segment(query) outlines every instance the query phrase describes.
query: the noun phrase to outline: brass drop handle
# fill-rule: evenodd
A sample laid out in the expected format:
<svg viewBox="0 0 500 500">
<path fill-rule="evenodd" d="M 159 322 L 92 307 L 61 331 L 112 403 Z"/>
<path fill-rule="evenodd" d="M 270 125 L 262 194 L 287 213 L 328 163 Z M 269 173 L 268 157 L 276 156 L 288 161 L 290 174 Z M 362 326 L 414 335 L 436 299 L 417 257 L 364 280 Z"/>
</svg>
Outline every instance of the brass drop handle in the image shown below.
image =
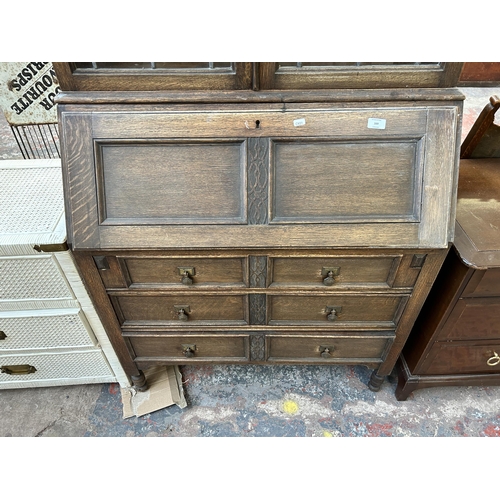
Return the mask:
<svg viewBox="0 0 500 500">
<path fill-rule="evenodd" d="M 181 283 L 185 285 L 191 285 L 193 284 L 193 280 L 189 275 L 188 271 L 185 271 L 183 276 L 181 280 Z"/>
<path fill-rule="evenodd" d="M 332 352 L 334 349 L 334 347 L 330 346 L 320 346 L 319 349 L 321 357 L 325 359 L 328 359 L 332 357 Z"/>
<path fill-rule="evenodd" d="M 495 366 L 499 364 L 500 362 L 500 357 L 494 350 L 493 355 L 487 361 L 488 366 Z"/>
<path fill-rule="evenodd" d="M 321 271 L 321 276 L 324 276 L 323 283 L 326 286 L 331 286 L 335 284 L 335 278 L 339 276 L 340 272 L 340 267 L 323 267 Z"/>
<path fill-rule="evenodd" d="M 327 320 L 330 321 L 336 321 L 338 318 L 338 314 L 341 312 L 342 308 L 341 306 L 327 306 L 325 310 L 327 314 Z"/>
<path fill-rule="evenodd" d="M 328 271 L 327 275 L 323 280 L 324 285 L 328 286 L 332 286 L 335 282 L 333 271 Z"/>
<path fill-rule="evenodd" d="M 7 365 L 5 366 L 1 366 L 0 369 L 1 373 L 4 373 L 10 375 L 22 375 L 34 373 L 37 371 L 35 367 L 30 365 Z"/>
<path fill-rule="evenodd" d="M 193 279 L 192 277 L 196 274 L 195 269 L 194 267 L 179 267 L 177 268 L 179 273 L 182 277 L 181 279 L 181 283 L 188 286 L 193 284 Z"/>
<path fill-rule="evenodd" d="M 184 309 L 181 309 L 177 311 L 178 315 L 178 319 L 182 321 L 187 321 L 188 319 L 188 318 L 187 314 L 186 314 Z"/>
<path fill-rule="evenodd" d="M 0 331 L 0 340 L 4 340 L 8 337 L 7 336 L 4 331 Z"/>
<path fill-rule="evenodd" d="M 183 351 L 184 356 L 187 358 L 192 358 L 195 356 L 196 346 L 197 345 L 182 345 Z"/>
</svg>

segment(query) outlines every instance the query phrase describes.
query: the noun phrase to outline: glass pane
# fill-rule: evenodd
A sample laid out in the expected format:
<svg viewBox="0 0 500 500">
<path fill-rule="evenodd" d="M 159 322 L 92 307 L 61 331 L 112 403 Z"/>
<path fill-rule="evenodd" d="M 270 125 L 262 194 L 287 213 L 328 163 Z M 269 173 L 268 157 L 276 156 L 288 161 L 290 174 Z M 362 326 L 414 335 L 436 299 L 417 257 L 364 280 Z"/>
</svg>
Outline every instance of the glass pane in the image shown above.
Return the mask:
<svg viewBox="0 0 500 500">
<path fill-rule="evenodd" d="M 144 69 L 149 70 L 163 69 L 174 70 L 182 70 L 189 69 L 200 70 L 223 69 L 232 70 L 232 63 L 226 62 L 78 62 L 73 63 L 77 69 L 88 69 L 111 70 L 119 69 L 120 70 L 140 70 Z"/>
<path fill-rule="evenodd" d="M 426 65 L 439 65 L 439 62 L 280 62 L 276 64 L 277 69 L 282 68 L 290 69 L 293 68 L 301 68 L 306 67 L 306 68 L 336 67 L 360 67 L 373 66 L 391 66 L 395 65 L 416 67 Z"/>
</svg>

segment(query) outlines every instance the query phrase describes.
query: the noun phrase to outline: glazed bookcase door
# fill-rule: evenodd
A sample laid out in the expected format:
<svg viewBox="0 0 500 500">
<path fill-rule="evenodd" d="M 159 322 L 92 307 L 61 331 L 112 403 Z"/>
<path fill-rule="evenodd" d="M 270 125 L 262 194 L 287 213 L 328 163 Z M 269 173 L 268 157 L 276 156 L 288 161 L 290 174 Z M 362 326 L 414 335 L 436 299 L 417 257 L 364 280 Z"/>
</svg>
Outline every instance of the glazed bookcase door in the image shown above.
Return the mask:
<svg viewBox="0 0 500 500">
<path fill-rule="evenodd" d="M 53 63 L 58 76 L 61 89 L 65 91 L 157 91 L 184 90 L 188 91 L 199 90 L 250 90 L 252 85 L 252 63 L 223 62 L 74 62 Z"/>
<path fill-rule="evenodd" d="M 463 63 L 424 62 L 280 62 L 259 63 L 259 85 L 262 90 L 271 89 L 292 89 L 375 88 L 435 88 L 456 86 Z"/>
</svg>

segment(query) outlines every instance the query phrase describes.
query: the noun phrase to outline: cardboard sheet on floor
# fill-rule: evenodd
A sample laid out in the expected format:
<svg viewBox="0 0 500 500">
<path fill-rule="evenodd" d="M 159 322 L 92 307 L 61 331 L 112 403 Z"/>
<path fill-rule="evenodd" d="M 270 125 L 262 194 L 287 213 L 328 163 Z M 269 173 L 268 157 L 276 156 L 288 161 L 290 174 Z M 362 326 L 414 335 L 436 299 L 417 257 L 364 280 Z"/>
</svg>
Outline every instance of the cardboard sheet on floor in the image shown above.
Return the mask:
<svg viewBox="0 0 500 500">
<path fill-rule="evenodd" d="M 148 383 L 149 389 L 144 392 L 139 392 L 132 388 L 121 388 L 123 407 L 123 419 L 135 416 L 140 416 L 177 404 L 181 409 L 187 406 L 182 387 L 182 377 L 177 366 L 156 366 L 144 371 Z"/>
</svg>

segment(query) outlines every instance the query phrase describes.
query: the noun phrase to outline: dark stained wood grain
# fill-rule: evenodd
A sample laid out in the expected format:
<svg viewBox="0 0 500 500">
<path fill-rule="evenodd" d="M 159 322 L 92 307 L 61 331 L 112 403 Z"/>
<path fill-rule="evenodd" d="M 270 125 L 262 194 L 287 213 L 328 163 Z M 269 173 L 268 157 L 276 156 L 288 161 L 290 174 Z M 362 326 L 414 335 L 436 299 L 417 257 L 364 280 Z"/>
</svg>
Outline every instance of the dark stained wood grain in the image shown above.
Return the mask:
<svg viewBox="0 0 500 500">
<path fill-rule="evenodd" d="M 225 89 L 250 89 L 252 84 L 252 63 L 234 63 L 233 69 L 216 71 L 206 70 L 173 69 L 139 70 L 128 71 L 123 69 L 95 70 L 76 69 L 72 63 L 56 62 L 53 66 L 58 77 L 61 89 L 75 91 L 98 91 L 102 90 L 131 91 L 193 90 L 208 89 L 218 90 Z"/>
</svg>

